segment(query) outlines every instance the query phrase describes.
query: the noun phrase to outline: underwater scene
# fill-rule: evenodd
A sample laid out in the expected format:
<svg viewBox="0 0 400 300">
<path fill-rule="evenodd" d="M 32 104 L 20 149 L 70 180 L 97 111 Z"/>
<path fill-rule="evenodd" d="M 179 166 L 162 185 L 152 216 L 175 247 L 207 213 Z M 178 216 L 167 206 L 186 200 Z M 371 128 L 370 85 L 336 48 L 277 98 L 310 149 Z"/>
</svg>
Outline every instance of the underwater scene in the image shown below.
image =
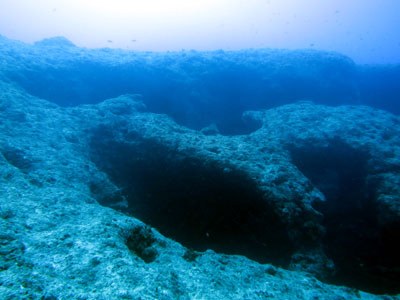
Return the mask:
<svg viewBox="0 0 400 300">
<path fill-rule="evenodd" d="M 36 35 L 23 26 L 26 36 L 8 30 L 6 6 L 6 1 L 0 5 L 0 114 L 0 299 L 81 300 L 101 299 L 164 300 L 171 299 L 190 300 L 257 299 L 330 300 L 365 299 L 400 300 L 400 28 L 391 28 L 397 49 L 378 48 L 373 56 L 344 49 L 294 46 L 263 46 L 223 47 L 191 49 L 132 49 L 113 44 L 115 40 L 104 39 L 104 45 L 82 44 L 74 33 L 56 34 L 48 28 L 48 35 L 35 41 Z M 51 3 L 49 15 L 62 10 Z M 333 9 L 335 15 L 346 10 Z"/>
</svg>

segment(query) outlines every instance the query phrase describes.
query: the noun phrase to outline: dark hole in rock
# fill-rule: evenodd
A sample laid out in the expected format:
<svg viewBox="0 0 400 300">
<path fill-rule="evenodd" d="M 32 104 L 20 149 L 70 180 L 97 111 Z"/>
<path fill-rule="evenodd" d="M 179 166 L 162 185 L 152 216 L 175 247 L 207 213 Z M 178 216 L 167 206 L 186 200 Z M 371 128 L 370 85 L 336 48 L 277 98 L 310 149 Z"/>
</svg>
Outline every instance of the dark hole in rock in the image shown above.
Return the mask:
<svg viewBox="0 0 400 300">
<path fill-rule="evenodd" d="M 150 228 L 145 226 L 138 226 L 133 229 L 128 236 L 126 240 L 126 244 L 128 248 L 147 263 L 153 262 L 158 256 L 158 251 L 153 247 L 156 241 L 156 239 Z"/>
<path fill-rule="evenodd" d="M 376 201 L 376 184 L 368 179 L 367 166 L 368 154 L 352 148 L 342 141 L 337 139 L 331 141 L 327 147 L 320 147 L 311 145 L 298 148 L 294 147 L 290 148 L 293 163 L 323 192 L 327 201 L 315 207 L 324 214 L 323 225 L 327 228 L 327 233 L 323 241 L 325 252 L 335 261 L 338 271 L 328 280 L 332 283 L 349 286 L 377 294 L 400 292 L 400 268 L 399 225 L 393 224 L 387 228 L 380 228 L 377 218 L 378 209 Z"/>
<path fill-rule="evenodd" d="M 106 139 L 107 133 L 99 131 L 92 141 L 93 159 L 101 169 L 108 173 L 110 177 L 123 191 L 129 205 L 121 210 L 138 218 L 154 227 L 167 237 L 171 238 L 196 251 L 211 249 L 220 253 L 244 255 L 251 259 L 283 266 L 288 264 L 292 249 L 285 227 L 256 186 L 253 181 L 239 171 L 220 168 L 215 163 L 203 161 L 197 158 L 192 158 L 173 151 L 153 141 L 137 140 L 132 144 L 114 142 Z M 98 197 L 100 203 L 112 207 L 112 199 Z"/>
<path fill-rule="evenodd" d="M 24 151 L 7 145 L 5 145 L 1 150 L 0 148 L 0 152 L 9 163 L 23 172 L 26 173 L 33 167 L 33 162 L 27 158 Z"/>
</svg>

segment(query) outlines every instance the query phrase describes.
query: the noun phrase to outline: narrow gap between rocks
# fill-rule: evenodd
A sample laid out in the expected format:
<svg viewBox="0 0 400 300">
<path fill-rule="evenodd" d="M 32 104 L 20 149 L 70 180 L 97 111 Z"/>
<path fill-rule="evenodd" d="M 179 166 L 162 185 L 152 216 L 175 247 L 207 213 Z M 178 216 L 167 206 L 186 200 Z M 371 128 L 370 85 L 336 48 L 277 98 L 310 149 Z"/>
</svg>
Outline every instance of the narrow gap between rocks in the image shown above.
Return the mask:
<svg viewBox="0 0 400 300">
<path fill-rule="evenodd" d="M 254 182 L 240 171 L 221 167 L 213 162 L 206 162 L 198 158 L 188 156 L 170 150 L 154 141 L 136 139 L 131 143 L 117 143 L 107 138 L 107 132 L 100 131 L 93 137 L 92 148 L 92 157 L 99 168 L 106 172 L 114 183 L 122 189 L 122 194 L 127 200 L 129 206 L 119 209 L 125 213 L 131 215 L 154 227 L 164 235 L 177 241 L 189 248 L 198 251 L 210 249 L 220 253 L 244 255 L 251 259 L 264 263 L 271 263 L 285 267 L 288 263 L 293 250 L 285 227 L 264 198 Z M 120 200 L 98 197 L 100 204 L 112 207 Z"/>
<path fill-rule="evenodd" d="M 400 292 L 400 273 L 396 267 L 400 267 L 400 261 L 398 257 L 400 249 L 397 245 L 398 241 L 394 238 L 399 230 L 399 226 L 394 225 L 390 228 L 380 228 L 377 217 L 378 211 L 376 200 L 376 184 L 368 178 L 367 168 L 368 154 L 352 148 L 338 138 L 330 142 L 328 146 L 324 147 L 313 146 L 295 147 L 290 148 L 293 163 L 301 170 L 326 197 L 327 201 L 315 208 L 324 214 L 323 224 L 327 231 L 323 244 L 325 251 L 333 260 L 337 268 L 337 272 L 328 281 L 335 284 L 346 285 L 377 294 L 394 294 Z"/>
</svg>

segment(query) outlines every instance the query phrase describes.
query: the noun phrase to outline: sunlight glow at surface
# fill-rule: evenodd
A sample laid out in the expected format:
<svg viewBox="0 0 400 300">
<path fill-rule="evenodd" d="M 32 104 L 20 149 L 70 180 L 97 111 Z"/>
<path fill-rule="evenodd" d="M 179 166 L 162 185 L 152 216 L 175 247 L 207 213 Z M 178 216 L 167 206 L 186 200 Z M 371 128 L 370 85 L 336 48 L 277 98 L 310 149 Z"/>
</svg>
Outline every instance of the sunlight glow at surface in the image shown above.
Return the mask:
<svg viewBox="0 0 400 300">
<path fill-rule="evenodd" d="M 106 14 L 125 13 L 135 13 L 142 14 L 145 16 L 171 14 L 175 14 L 195 12 L 203 10 L 206 10 L 218 1 L 209 0 L 203 1 L 172 0 L 168 1 L 162 0 L 119 0 L 110 2 L 109 0 L 90 0 L 82 4 L 84 5 L 100 11 Z M 79 1 L 76 1 L 79 6 Z"/>
<path fill-rule="evenodd" d="M 203 50 L 257 48 L 311 48 L 338 51 L 348 55 L 360 62 L 400 62 L 400 0 L 323 0 L 131 0 L 0 0 L 0 34 L 27 42 L 31 42 L 53 36 L 65 36 L 79 46 L 92 47 L 111 47 L 128 49 L 157 51 L 191 49 Z"/>
</svg>

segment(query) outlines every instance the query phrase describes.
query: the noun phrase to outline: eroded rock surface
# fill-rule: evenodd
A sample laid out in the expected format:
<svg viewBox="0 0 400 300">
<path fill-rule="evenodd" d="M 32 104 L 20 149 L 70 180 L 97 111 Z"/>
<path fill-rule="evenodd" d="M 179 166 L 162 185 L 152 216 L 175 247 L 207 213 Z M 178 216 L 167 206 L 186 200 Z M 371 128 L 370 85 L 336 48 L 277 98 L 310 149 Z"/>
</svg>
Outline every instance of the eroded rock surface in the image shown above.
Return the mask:
<svg viewBox="0 0 400 300">
<path fill-rule="evenodd" d="M 224 66 L 234 66 L 249 53 L 201 53 L 189 52 L 165 54 L 137 53 L 108 49 L 94 50 L 81 49 L 62 38 L 46 40 L 32 46 L 0 38 L 0 298 L 9 299 L 325 299 L 399 299 L 400 263 L 398 242 L 400 235 L 400 118 L 389 113 L 364 106 L 329 107 L 305 101 L 268 110 L 248 111 L 242 116 L 246 124 L 254 124 L 250 134 L 230 136 L 221 135 L 220 115 L 212 115 L 201 131 L 178 125 L 172 118 L 182 117 L 181 123 L 200 129 L 200 123 L 183 121 L 204 98 L 207 105 L 226 89 L 212 91 L 214 80 L 227 79 L 231 85 L 240 79 L 224 77 Z M 354 95 L 353 74 L 356 66 L 338 54 L 300 51 L 294 53 L 266 50 L 251 52 L 251 58 L 235 74 L 251 70 L 255 72 L 261 60 L 263 70 L 274 78 L 264 78 L 269 95 L 280 92 L 296 78 L 302 78 L 294 88 L 294 93 L 308 90 L 310 82 L 319 82 L 312 98 L 324 102 L 333 85 L 343 87 L 336 96 Z M 175 83 L 197 83 L 192 107 L 184 94 L 166 94 L 172 83 L 168 80 L 157 90 L 150 79 L 155 73 L 158 79 L 174 77 Z M 66 106 L 100 96 L 120 96 L 92 105 L 61 107 L 38 96 Z M 145 95 L 126 94 L 144 83 L 132 80 L 142 74 L 149 90 L 137 90 Z M 184 107 L 150 107 L 165 96 L 166 104 L 188 104 Z M 233 103 L 248 93 L 235 89 Z M 350 76 L 335 77 L 331 65 L 339 66 L 338 73 Z M 222 60 L 210 74 L 204 68 Z M 259 108 L 256 100 L 255 107 L 233 107 L 235 114 L 246 108 Z M 228 97 L 217 105 L 223 113 Z M 169 59 L 168 69 L 160 69 Z M 114 76 L 111 86 L 104 84 Z M 170 115 L 156 114 L 157 109 Z M 209 85 L 201 90 L 203 80 Z M 366 292 L 394 296 L 377 296 Z M 129 81 L 121 80 L 128 73 Z"/>
<path fill-rule="evenodd" d="M 125 95 L 94 106 L 82 106 L 64 109 L 28 95 L 13 84 L 1 84 L 1 216 L 3 260 L 0 274 L 2 295 L 9 298 L 39 297 L 76 298 L 81 296 L 89 299 L 139 297 L 144 299 L 193 298 L 219 299 L 223 298 L 254 299 L 290 297 L 308 299 L 314 297 L 375 298 L 379 297 L 318 282 L 313 277 L 367 289 L 365 282 L 373 283 L 373 292 L 395 292 L 398 281 L 396 272 L 399 211 L 399 119 L 391 114 L 365 107 L 324 107 L 305 102 L 260 112 L 250 112 L 245 116 L 262 120 L 262 128 L 250 135 L 230 137 L 206 134 L 179 126 L 167 116 L 144 112 L 138 96 Z M 165 236 L 145 227 L 141 221 L 153 226 Z M 283 270 L 279 266 L 294 270 L 307 270 L 310 274 Z M 265 265 L 232 254 L 242 254 Z"/>
<path fill-rule="evenodd" d="M 209 247 L 227 253 L 240 253 L 258 261 L 314 271 L 321 277 L 344 283 L 349 281 L 361 288 L 367 282 L 381 282 L 382 277 L 388 277 L 388 285 L 395 287 L 398 279 L 394 266 L 398 266 L 399 210 L 399 118 L 387 113 L 366 107 L 347 106 L 331 108 L 305 102 L 262 112 L 248 112 L 246 116 L 262 120 L 263 128 L 247 136 L 226 137 L 219 135 L 210 136 L 176 126 L 167 117 L 151 114 L 139 114 L 136 118 L 125 114 L 126 123 L 105 125 L 92 141 L 93 161 L 122 189 L 128 203 L 125 210 L 156 226 L 161 232 L 199 250 Z M 107 111 L 113 111 L 114 99 L 99 105 Z M 331 261 L 338 267 L 332 275 Z M 158 211 L 154 212 L 154 203 Z"/>
</svg>

